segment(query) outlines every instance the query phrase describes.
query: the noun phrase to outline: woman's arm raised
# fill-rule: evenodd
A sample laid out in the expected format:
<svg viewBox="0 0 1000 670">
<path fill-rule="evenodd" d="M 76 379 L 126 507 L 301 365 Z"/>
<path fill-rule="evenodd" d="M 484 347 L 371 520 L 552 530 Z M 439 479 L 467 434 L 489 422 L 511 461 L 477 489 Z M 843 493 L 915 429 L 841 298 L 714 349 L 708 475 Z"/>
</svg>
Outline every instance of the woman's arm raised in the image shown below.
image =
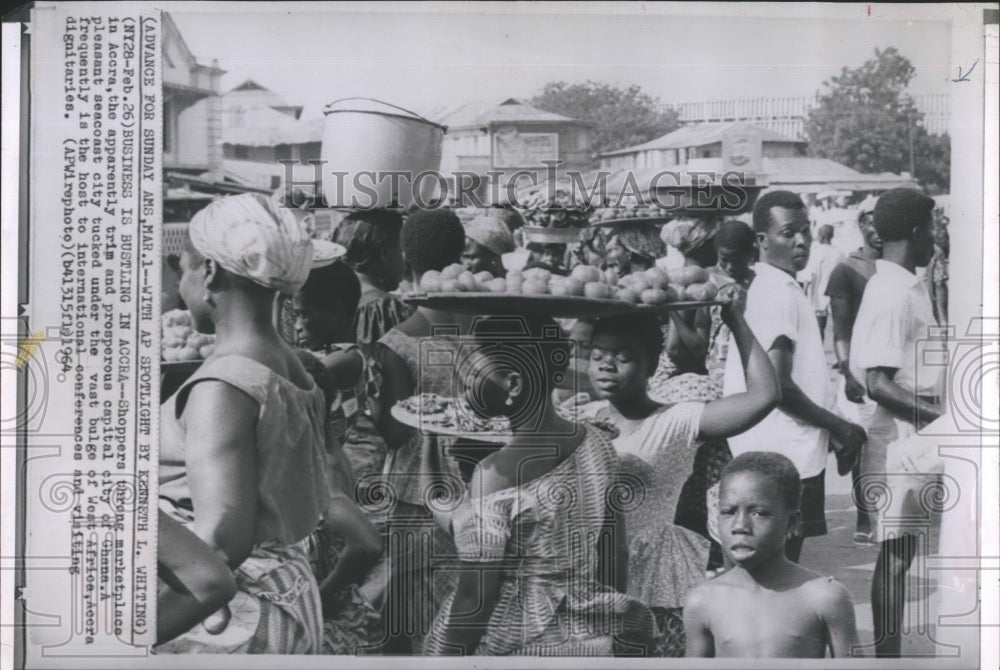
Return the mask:
<svg viewBox="0 0 1000 670">
<path fill-rule="evenodd" d="M 703 410 L 699 428 L 699 439 L 725 438 L 743 432 L 760 421 L 777 406 L 781 399 L 780 386 L 770 359 L 759 343 L 743 317 L 746 301 L 746 292 L 736 284 L 730 284 L 720 290 L 718 299 L 724 302 L 722 316 L 733 335 L 739 352 L 746 381 L 746 391 L 709 402 Z"/>
</svg>

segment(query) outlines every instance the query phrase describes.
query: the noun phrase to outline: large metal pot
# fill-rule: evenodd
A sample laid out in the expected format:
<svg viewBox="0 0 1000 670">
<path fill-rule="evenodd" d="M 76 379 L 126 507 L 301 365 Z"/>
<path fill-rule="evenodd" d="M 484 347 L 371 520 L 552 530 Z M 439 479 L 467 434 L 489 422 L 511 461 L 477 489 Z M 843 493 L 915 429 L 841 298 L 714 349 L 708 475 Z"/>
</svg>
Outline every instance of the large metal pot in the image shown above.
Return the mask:
<svg viewBox="0 0 1000 670">
<path fill-rule="evenodd" d="M 444 195 L 439 181 L 434 175 L 440 168 L 442 139 L 446 128 L 398 106 L 368 98 L 343 98 L 329 103 L 323 111 L 326 116 L 321 150 L 324 178 L 324 193 L 328 204 L 335 207 L 410 206 L 419 197 L 419 205 Z M 392 172 L 403 172 L 402 176 L 393 179 L 388 175 Z"/>
</svg>

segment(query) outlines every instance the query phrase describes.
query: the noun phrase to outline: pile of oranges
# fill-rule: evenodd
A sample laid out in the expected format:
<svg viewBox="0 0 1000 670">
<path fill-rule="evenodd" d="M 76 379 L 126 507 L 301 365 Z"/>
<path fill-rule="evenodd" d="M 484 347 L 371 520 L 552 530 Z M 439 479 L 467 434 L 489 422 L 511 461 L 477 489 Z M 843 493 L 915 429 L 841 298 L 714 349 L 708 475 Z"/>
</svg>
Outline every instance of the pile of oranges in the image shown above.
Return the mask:
<svg viewBox="0 0 1000 670">
<path fill-rule="evenodd" d="M 164 313 L 161 317 L 161 357 L 164 362 L 193 361 L 206 359 L 214 352 L 214 335 L 199 333 L 194 330 L 194 323 L 189 311 L 176 309 Z"/>
<path fill-rule="evenodd" d="M 503 277 L 495 277 L 489 272 L 472 273 L 460 264 L 452 264 L 440 272 L 432 270 L 424 273 L 419 282 L 419 291 L 423 293 L 491 293 L 537 295 L 576 296 L 599 299 L 616 299 L 635 303 L 655 305 L 684 300 L 711 301 L 716 295 L 716 286 L 709 281 L 709 273 L 701 267 L 685 267 L 670 271 L 654 268 L 619 277 L 613 269 L 603 270 L 593 266 L 581 265 L 574 267 L 568 276 L 555 275 L 547 270 L 535 268 L 522 271 L 512 270 Z"/>
</svg>

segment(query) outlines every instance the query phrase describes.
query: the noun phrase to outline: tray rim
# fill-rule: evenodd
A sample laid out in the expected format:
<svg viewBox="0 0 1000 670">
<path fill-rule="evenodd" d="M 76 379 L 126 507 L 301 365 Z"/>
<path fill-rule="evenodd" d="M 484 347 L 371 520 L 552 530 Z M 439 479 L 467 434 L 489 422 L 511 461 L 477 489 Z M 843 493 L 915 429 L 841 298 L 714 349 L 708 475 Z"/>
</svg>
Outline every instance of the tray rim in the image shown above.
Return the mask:
<svg viewBox="0 0 1000 670">
<path fill-rule="evenodd" d="M 483 292 L 465 292 L 459 293 L 408 294 L 402 297 L 403 302 L 410 304 L 448 311 L 447 308 L 437 307 L 426 303 L 437 295 L 470 303 L 466 309 L 463 305 L 462 313 L 490 314 L 490 311 L 481 309 L 484 300 L 488 302 L 501 297 L 511 300 L 519 299 L 541 304 L 554 299 L 564 303 L 568 307 L 575 305 L 582 307 L 607 308 L 613 311 L 605 316 L 636 314 L 661 314 L 676 311 L 683 311 L 723 304 L 717 300 L 701 301 L 677 301 L 652 305 L 627 302 L 616 299 L 608 299 L 588 298 L 584 296 L 554 296 L 550 294 L 518 294 Z M 501 314 L 513 314 L 509 310 Z"/>
<path fill-rule="evenodd" d="M 465 430 L 458 428 L 451 428 L 425 424 L 421 422 L 419 415 L 415 415 L 405 410 L 400 404 L 409 398 L 398 401 L 390 409 L 390 415 L 399 422 L 423 433 L 452 437 L 473 439 L 478 441 L 496 444 L 497 443 L 504 444 L 514 438 L 514 432 L 477 432 Z"/>
<path fill-rule="evenodd" d="M 596 221 L 592 221 L 590 224 L 591 227 L 609 227 L 619 225 L 624 225 L 640 223 L 645 223 L 653 225 L 659 225 L 667 223 L 678 217 L 669 215 L 652 217 L 640 217 L 620 219 L 607 219 Z"/>
</svg>

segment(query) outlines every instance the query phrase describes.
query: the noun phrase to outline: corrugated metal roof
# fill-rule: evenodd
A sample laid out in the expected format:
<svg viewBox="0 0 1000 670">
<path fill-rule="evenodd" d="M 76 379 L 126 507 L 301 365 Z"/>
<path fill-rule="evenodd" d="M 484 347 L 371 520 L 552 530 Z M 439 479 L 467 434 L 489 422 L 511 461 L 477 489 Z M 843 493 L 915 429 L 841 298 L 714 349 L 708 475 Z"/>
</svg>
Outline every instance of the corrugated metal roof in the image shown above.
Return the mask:
<svg viewBox="0 0 1000 670">
<path fill-rule="evenodd" d="M 495 100 L 468 103 L 455 107 L 437 109 L 427 117 L 451 129 L 484 127 L 492 123 L 529 122 L 552 123 L 571 123 L 585 125 L 591 124 L 562 115 L 545 111 L 517 99 L 510 98 L 500 101 Z"/>
<path fill-rule="evenodd" d="M 248 79 L 221 96 L 224 111 L 246 109 L 269 108 L 285 108 L 293 111 L 296 117 L 301 113 L 302 106 L 290 103 L 282 96 L 262 86 L 251 79 Z"/>
<path fill-rule="evenodd" d="M 703 146 L 721 142 L 724 134 L 733 129 L 746 128 L 757 128 L 761 133 L 763 142 L 774 142 L 806 144 L 804 140 L 799 140 L 768 129 L 738 122 L 729 122 L 725 123 L 714 123 L 683 127 L 677 130 L 645 143 L 604 153 L 601 157 L 607 157 L 650 150 L 675 149 Z"/>
<path fill-rule="evenodd" d="M 774 182 L 774 175 L 780 175 L 781 183 L 800 183 L 854 181 L 862 180 L 871 181 L 878 181 L 886 178 L 886 175 L 863 174 L 847 166 L 826 158 L 806 157 L 763 157 L 762 162 L 763 171 L 771 175 Z M 900 180 L 899 175 L 888 175 L 889 180 Z"/>
<path fill-rule="evenodd" d="M 276 110 L 265 107 L 223 113 L 223 143 L 250 146 L 275 146 L 281 144 L 301 144 L 322 141 L 324 119 L 297 120 Z"/>
</svg>

